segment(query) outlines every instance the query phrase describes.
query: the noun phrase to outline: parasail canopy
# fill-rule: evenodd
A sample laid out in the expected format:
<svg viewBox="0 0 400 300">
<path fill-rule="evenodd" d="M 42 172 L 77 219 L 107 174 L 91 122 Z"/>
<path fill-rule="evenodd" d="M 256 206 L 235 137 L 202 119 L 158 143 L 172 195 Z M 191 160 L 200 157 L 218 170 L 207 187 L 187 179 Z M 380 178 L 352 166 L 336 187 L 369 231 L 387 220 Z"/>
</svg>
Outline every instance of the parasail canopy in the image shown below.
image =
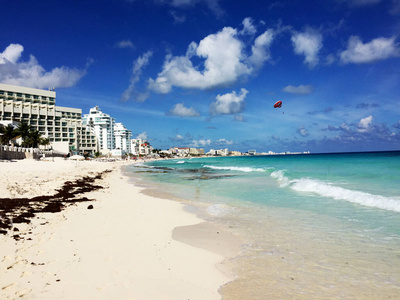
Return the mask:
<svg viewBox="0 0 400 300">
<path fill-rule="evenodd" d="M 282 104 L 282 101 L 278 101 L 274 104 L 274 108 L 281 108 Z"/>
</svg>

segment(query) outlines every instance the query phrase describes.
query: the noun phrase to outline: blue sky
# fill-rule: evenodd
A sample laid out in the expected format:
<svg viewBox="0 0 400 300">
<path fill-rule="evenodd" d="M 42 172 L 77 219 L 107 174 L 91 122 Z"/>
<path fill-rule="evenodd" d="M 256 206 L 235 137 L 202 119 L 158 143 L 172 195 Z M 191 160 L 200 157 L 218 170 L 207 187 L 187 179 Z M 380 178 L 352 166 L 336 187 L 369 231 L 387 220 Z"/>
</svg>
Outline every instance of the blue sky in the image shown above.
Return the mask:
<svg viewBox="0 0 400 300">
<path fill-rule="evenodd" d="M 334 152 L 388 150 L 400 150 L 400 0 L 343 0 L 307 1 L 285 0 L 280 1 L 192 0 L 138 0 L 54 1 L 1 0 L 2 20 L 0 24 L 0 82 L 45 89 L 55 86 L 57 94 L 56 105 L 79 108 L 86 114 L 91 107 L 98 105 L 102 111 L 111 115 L 133 132 L 133 137 L 146 137 L 155 148 L 167 149 L 174 146 L 213 149 L 227 148 L 231 150 L 286 151 Z M 272 108 L 277 100 L 283 101 L 282 108 Z"/>
</svg>

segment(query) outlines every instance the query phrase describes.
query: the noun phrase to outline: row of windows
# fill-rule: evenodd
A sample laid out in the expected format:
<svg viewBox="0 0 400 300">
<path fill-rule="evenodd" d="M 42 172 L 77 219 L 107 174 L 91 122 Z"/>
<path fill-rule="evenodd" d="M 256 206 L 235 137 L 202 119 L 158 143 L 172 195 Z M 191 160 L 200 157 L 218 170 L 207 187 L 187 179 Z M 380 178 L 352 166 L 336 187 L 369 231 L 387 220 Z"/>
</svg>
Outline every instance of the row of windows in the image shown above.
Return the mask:
<svg viewBox="0 0 400 300">
<path fill-rule="evenodd" d="M 55 98 L 51 97 L 35 95 L 26 94 L 10 92 L 10 91 L 5 92 L 7 91 L 0 90 L 0 96 L 2 95 L 7 96 L 20 98 L 24 97 L 26 99 L 32 99 L 32 98 L 36 100 L 40 99 L 44 100 L 48 100 L 52 102 L 56 101 L 55 100 Z"/>
</svg>

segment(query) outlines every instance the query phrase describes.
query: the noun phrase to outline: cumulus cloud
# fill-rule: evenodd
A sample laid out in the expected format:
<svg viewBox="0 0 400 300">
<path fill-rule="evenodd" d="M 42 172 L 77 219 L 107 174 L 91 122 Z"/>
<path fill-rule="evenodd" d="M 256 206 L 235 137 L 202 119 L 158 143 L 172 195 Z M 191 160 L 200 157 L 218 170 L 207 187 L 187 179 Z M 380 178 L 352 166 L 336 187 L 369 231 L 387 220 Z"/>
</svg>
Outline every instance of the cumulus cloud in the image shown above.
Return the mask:
<svg viewBox="0 0 400 300">
<path fill-rule="evenodd" d="M 304 95 L 309 94 L 313 92 L 313 89 L 311 85 L 301 85 L 297 86 L 289 85 L 282 89 L 283 91 L 288 93 L 299 94 Z"/>
<path fill-rule="evenodd" d="M 233 143 L 233 141 L 231 140 L 227 140 L 223 138 L 224 139 L 219 139 L 215 141 L 215 145 L 221 145 L 219 146 L 226 145 L 232 145 Z"/>
<path fill-rule="evenodd" d="M 167 114 L 167 115 L 183 117 L 196 117 L 200 116 L 200 113 L 198 112 L 193 108 L 191 108 L 185 107 L 183 103 L 177 103 Z"/>
<path fill-rule="evenodd" d="M 252 47 L 252 54 L 249 58 L 249 62 L 254 66 L 257 68 L 261 67 L 264 63 L 265 62 L 270 59 L 269 45 L 270 45 L 273 39 L 274 35 L 274 31 L 270 29 L 265 32 L 256 38 L 253 46 Z"/>
<path fill-rule="evenodd" d="M 134 44 L 129 40 L 123 40 L 119 42 L 116 45 L 117 48 L 121 48 L 121 49 L 125 48 L 129 48 L 134 49 Z"/>
<path fill-rule="evenodd" d="M 341 62 L 345 64 L 352 63 L 358 64 L 376 62 L 374 61 L 384 60 L 392 57 L 396 57 L 400 56 L 400 50 L 399 45 L 395 43 L 395 38 L 377 38 L 369 42 L 364 44 L 358 36 L 353 36 L 349 38 L 347 49 L 339 53 Z"/>
<path fill-rule="evenodd" d="M 245 105 L 244 101 L 246 96 L 248 92 L 246 89 L 242 88 L 239 95 L 235 91 L 222 95 L 216 95 L 216 101 L 210 105 L 210 113 L 212 116 L 219 115 L 224 115 L 235 114 L 243 112 Z"/>
<path fill-rule="evenodd" d="M 371 114 L 370 116 L 369 116 L 365 118 L 361 119 L 357 126 L 357 129 L 355 129 L 359 132 L 365 132 L 369 131 L 372 123 L 373 118 Z"/>
<path fill-rule="evenodd" d="M 137 135 L 136 139 L 148 140 L 146 139 L 148 139 L 147 134 L 147 132 L 145 131 Z"/>
<path fill-rule="evenodd" d="M 37 88 L 62 87 L 70 87 L 75 85 L 87 73 L 86 69 L 92 62 L 92 60 L 88 63 L 85 69 L 70 68 L 65 66 L 55 68 L 50 71 L 46 71 L 39 63 L 35 57 L 31 54 L 28 61 L 21 61 L 22 53 L 24 51 L 24 47 L 19 44 L 10 44 L 0 55 L 0 80 L 2 83 Z"/>
<path fill-rule="evenodd" d="M 240 34 L 246 35 L 247 34 L 252 35 L 256 34 L 257 30 L 255 26 L 253 24 L 253 19 L 249 17 L 248 17 L 244 19 L 242 23 L 243 24 L 243 28 L 240 32 Z"/>
<path fill-rule="evenodd" d="M 167 55 L 164 62 L 163 68 L 156 79 L 149 78 L 149 89 L 159 93 L 169 93 L 173 86 L 185 88 L 202 89 L 209 89 L 221 86 L 226 86 L 235 82 L 242 76 L 252 75 L 270 58 L 269 47 L 273 39 L 273 34 L 272 30 L 268 30 L 256 38 L 251 48 L 251 54 L 246 56 L 246 51 L 247 45 L 241 40 L 237 30 L 231 27 L 225 27 L 221 31 L 210 35 L 201 40 L 199 44 L 195 42 L 190 43 L 184 56 L 177 56 Z M 196 61 L 202 61 L 197 65 L 193 65 L 192 58 Z"/>
<path fill-rule="evenodd" d="M 203 139 L 201 140 L 193 140 L 192 143 L 193 147 L 203 147 L 208 146 L 212 144 L 212 141 L 209 139 Z"/>
<path fill-rule="evenodd" d="M 142 74 L 142 69 L 146 66 L 147 66 L 152 55 L 152 51 L 148 51 L 134 61 L 133 64 L 129 87 L 124 91 L 121 97 L 122 102 L 123 101 L 127 101 L 132 98 L 132 95 L 135 91 L 135 86 L 137 82 L 139 82 L 141 74 Z M 147 94 L 143 94 L 137 93 L 135 99 L 136 101 L 141 102 L 145 101 L 146 100 L 148 95 Z"/>
<path fill-rule="evenodd" d="M 310 69 L 313 68 L 319 63 L 319 59 L 318 54 L 322 46 L 322 35 L 317 31 L 313 29 L 309 28 L 302 32 L 296 32 L 292 35 L 291 39 L 294 49 L 294 50 L 297 55 L 305 55 L 304 63 L 308 65 Z"/>
<path fill-rule="evenodd" d="M 301 127 L 297 129 L 297 133 L 304 137 L 308 136 L 309 134 L 308 130 L 306 128 L 302 127 Z"/>
</svg>

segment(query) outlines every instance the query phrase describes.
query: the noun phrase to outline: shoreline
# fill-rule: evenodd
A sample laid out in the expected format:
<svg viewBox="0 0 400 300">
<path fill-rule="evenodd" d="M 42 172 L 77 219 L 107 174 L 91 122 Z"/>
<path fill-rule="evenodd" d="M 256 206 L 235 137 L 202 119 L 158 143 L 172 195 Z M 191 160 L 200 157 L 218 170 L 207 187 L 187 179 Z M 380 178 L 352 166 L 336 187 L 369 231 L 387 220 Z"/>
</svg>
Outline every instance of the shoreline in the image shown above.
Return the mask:
<svg viewBox="0 0 400 300">
<path fill-rule="evenodd" d="M 26 161 L 0 162 L 1 194 L 3 198 L 32 197 L 52 194 L 61 187 L 60 183 L 78 178 L 88 174 L 113 169 L 99 180 L 104 188 L 87 192 L 81 195 L 95 201 L 68 206 L 59 213 L 37 213 L 31 220 L 31 224 L 14 224 L 23 240 L 15 240 L 8 234 L 0 234 L 2 245 L 0 252 L 0 268 L 3 275 L 0 281 L 0 298 L 15 298 L 19 297 L 38 298 L 46 297 L 67 299 L 71 298 L 78 299 L 88 298 L 105 299 L 115 298 L 130 299 L 221 299 L 218 289 L 234 279 L 224 262 L 226 256 L 236 249 L 230 237 L 192 213 L 184 209 L 185 204 L 172 200 L 155 198 L 142 193 L 143 189 L 130 182 L 128 177 L 123 174 L 122 167 L 127 163 L 81 162 L 60 161 L 52 162 Z M 205 236 L 213 237 L 206 242 Z M 221 249 L 229 249 L 217 251 L 215 245 Z M 87 209 L 90 203 L 94 209 Z"/>
</svg>

